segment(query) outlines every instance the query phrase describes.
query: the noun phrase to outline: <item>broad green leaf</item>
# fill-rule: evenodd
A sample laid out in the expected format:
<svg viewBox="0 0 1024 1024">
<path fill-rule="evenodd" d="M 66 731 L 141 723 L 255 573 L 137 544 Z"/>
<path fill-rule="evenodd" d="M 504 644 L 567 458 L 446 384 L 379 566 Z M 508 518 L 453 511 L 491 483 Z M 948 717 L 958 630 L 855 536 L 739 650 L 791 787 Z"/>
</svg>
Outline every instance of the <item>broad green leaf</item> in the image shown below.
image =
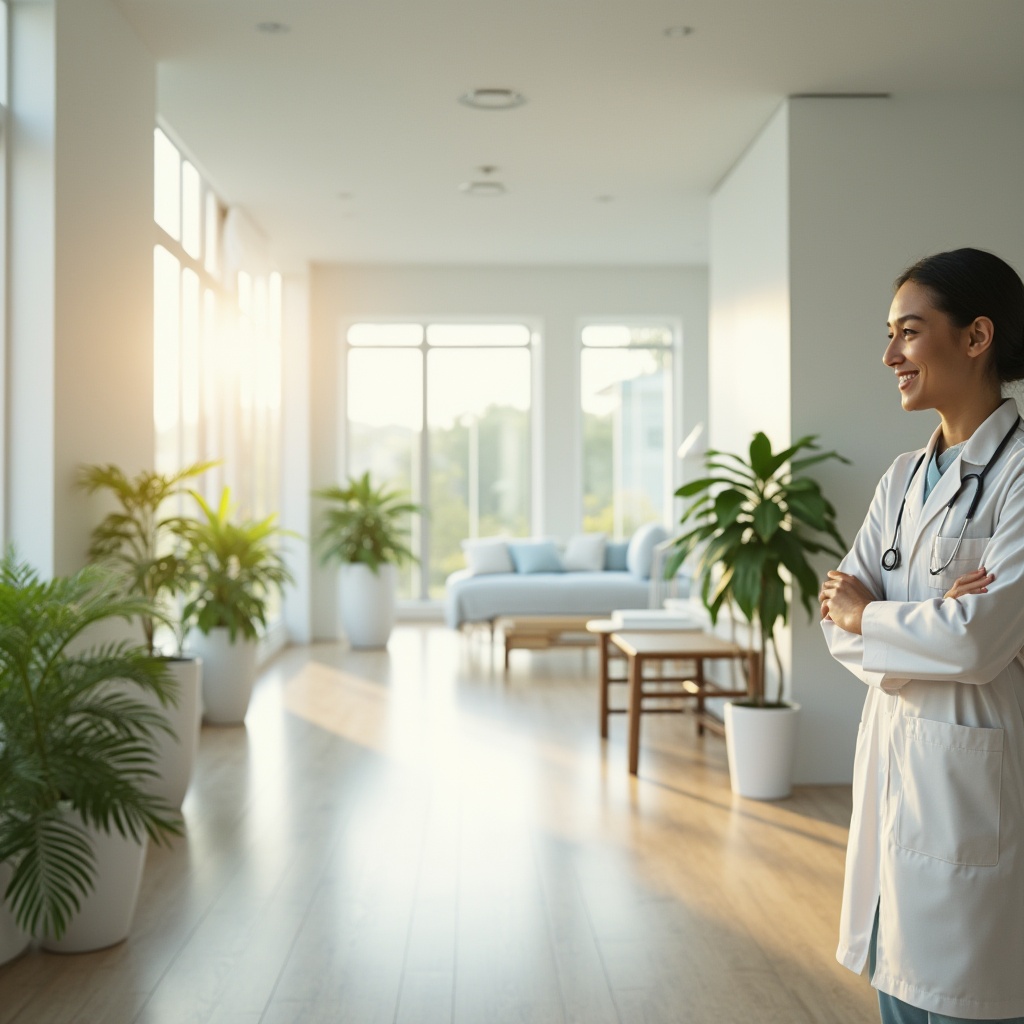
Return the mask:
<svg viewBox="0 0 1024 1024">
<path fill-rule="evenodd" d="M 783 509 L 773 501 L 765 500 L 758 504 L 754 509 L 752 514 L 753 524 L 758 536 L 766 543 L 770 541 L 784 519 Z"/>
<path fill-rule="evenodd" d="M 758 432 L 754 436 L 749 448 L 750 460 L 750 466 L 758 479 L 763 481 L 769 479 L 772 474 L 772 453 L 770 441 L 763 432 Z"/>
</svg>

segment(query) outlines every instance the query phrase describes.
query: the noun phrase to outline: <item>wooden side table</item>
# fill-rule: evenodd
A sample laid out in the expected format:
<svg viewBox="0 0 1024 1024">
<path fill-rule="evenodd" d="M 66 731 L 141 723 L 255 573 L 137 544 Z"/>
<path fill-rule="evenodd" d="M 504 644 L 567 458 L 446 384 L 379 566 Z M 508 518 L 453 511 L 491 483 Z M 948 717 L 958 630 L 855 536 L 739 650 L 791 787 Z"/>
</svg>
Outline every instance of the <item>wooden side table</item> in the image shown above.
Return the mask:
<svg viewBox="0 0 1024 1024">
<path fill-rule="evenodd" d="M 611 637 L 616 631 L 633 633 L 650 632 L 663 634 L 667 632 L 679 633 L 679 627 L 668 630 L 664 627 L 657 628 L 626 630 L 611 619 L 592 619 L 586 623 L 586 631 L 596 636 L 599 667 L 599 717 L 600 735 L 602 739 L 607 739 L 609 734 L 609 715 L 627 713 L 628 708 L 612 708 L 610 702 L 611 685 L 616 684 L 628 684 L 629 680 L 628 675 L 612 676 L 611 671 L 612 660 L 625 660 L 625 655 L 620 649 L 611 643 Z M 681 712 L 685 709 L 679 707 L 669 708 L 662 707 L 656 710 Z M 692 632 L 701 632 L 696 626 Z M 671 696 L 671 694 L 662 694 L 659 696 Z"/>
<path fill-rule="evenodd" d="M 628 757 L 630 773 L 636 775 L 638 768 L 640 725 L 644 697 L 660 696 L 693 697 L 699 732 L 706 728 L 724 735 L 724 724 L 705 707 L 706 697 L 756 697 L 760 683 L 761 654 L 709 634 L 697 632 L 664 632 L 659 633 L 643 632 L 617 632 L 610 635 L 610 643 L 626 657 L 629 688 L 628 721 Z M 711 659 L 739 659 L 747 661 L 748 686 L 742 690 L 720 688 L 707 682 L 704 675 L 704 661 Z M 663 662 L 669 660 L 688 660 L 696 664 L 693 676 L 659 677 L 657 683 L 680 683 L 679 689 L 670 692 L 645 690 L 643 669 L 646 662 Z"/>
</svg>

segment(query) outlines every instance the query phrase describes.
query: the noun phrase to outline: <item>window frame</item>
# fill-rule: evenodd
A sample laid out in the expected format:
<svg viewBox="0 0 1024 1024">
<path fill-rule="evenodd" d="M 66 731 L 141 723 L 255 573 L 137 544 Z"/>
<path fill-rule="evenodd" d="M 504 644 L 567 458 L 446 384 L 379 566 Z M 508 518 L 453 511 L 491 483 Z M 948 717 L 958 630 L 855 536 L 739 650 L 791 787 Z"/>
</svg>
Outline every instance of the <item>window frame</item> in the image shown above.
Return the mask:
<svg viewBox="0 0 1024 1024">
<path fill-rule="evenodd" d="M 530 499 L 527 504 L 528 525 L 531 531 L 537 518 L 537 494 L 542 482 L 542 473 L 537 457 L 537 437 L 540 429 L 537 364 L 543 337 L 541 319 L 535 316 L 508 315 L 504 316 L 393 316 L 379 315 L 347 318 L 339 325 L 340 345 L 337 392 L 339 409 L 337 471 L 339 482 L 350 477 L 352 464 L 348 406 L 349 352 L 354 349 L 383 351 L 418 350 L 422 358 L 421 409 L 418 489 L 422 497 L 430 494 L 430 459 L 428 398 L 429 380 L 427 356 L 430 350 L 469 351 L 519 350 L 529 353 L 530 406 L 528 412 L 530 461 L 529 476 Z M 526 344 L 477 346 L 429 344 L 428 329 L 433 326 L 493 326 L 510 325 L 525 327 L 530 334 Z M 347 336 L 352 328 L 362 325 L 417 325 L 422 329 L 419 344 L 379 346 L 350 344 Z M 430 525 L 429 515 L 417 517 L 419 521 L 419 588 L 416 596 L 398 601 L 399 610 L 440 605 L 440 599 L 429 597 L 430 573 Z M 426 500 L 421 498 L 420 503 L 426 505 Z"/>
</svg>

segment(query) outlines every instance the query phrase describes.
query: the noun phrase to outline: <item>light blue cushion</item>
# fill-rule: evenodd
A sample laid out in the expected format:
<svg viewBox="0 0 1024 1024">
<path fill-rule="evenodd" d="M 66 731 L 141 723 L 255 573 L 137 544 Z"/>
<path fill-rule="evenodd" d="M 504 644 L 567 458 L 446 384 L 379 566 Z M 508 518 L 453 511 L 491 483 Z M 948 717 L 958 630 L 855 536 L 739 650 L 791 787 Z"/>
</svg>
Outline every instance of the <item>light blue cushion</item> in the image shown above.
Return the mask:
<svg viewBox="0 0 1024 1024">
<path fill-rule="evenodd" d="M 608 571 L 627 571 L 627 555 L 629 544 L 628 540 L 621 541 L 609 541 L 605 546 L 604 569 Z"/>
<path fill-rule="evenodd" d="M 661 524 L 656 522 L 646 524 L 638 529 L 630 540 L 627 552 L 627 570 L 639 578 L 650 579 L 655 546 L 668 539 L 668 533 Z"/>
<path fill-rule="evenodd" d="M 508 549 L 517 573 L 563 572 L 563 567 L 557 546 L 554 541 L 546 540 L 507 541 Z"/>
</svg>

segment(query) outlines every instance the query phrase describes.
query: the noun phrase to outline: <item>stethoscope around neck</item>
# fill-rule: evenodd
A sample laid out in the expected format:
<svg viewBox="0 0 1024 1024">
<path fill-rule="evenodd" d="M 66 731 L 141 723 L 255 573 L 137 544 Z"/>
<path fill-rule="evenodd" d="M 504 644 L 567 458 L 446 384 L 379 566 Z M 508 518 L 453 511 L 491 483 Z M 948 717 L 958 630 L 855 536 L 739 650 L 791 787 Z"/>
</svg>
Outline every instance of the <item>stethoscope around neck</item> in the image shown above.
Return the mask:
<svg viewBox="0 0 1024 1024">
<path fill-rule="evenodd" d="M 980 473 L 970 473 L 963 476 L 959 486 L 947 505 L 939 530 L 940 537 L 951 511 L 969 481 L 975 486 L 972 500 L 952 554 L 940 567 L 934 569 L 929 559 L 929 573 L 933 576 L 939 575 L 954 561 L 960 549 L 967 527 L 973 518 L 981 499 L 984 479 L 1003 451 L 1016 431 L 1021 421 L 1019 415 Z M 915 476 L 926 456 L 927 452 L 918 459 L 914 467 L 899 509 L 892 545 L 882 553 L 881 568 L 886 571 L 893 571 L 901 565 L 901 554 L 898 547 L 902 518 L 910 488 Z"/>
</svg>

